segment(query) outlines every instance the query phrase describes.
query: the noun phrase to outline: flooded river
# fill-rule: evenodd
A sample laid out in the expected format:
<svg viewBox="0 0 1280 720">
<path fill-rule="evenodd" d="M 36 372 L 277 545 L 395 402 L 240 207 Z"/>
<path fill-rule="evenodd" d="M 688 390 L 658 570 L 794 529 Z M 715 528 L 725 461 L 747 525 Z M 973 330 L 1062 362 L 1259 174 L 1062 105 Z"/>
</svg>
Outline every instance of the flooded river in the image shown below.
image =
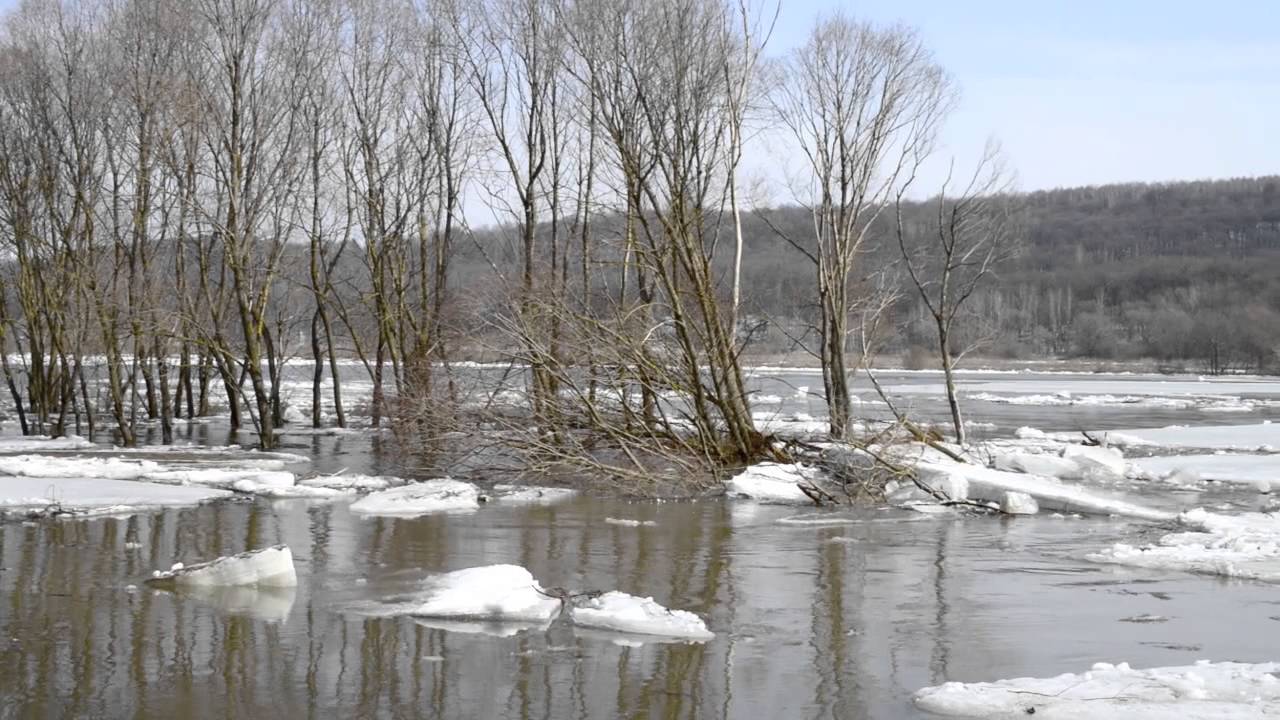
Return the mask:
<svg viewBox="0 0 1280 720">
<path fill-rule="evenodd" d="M 720 499 L 674 503 L 634 503 L 585 496 L 550 506 L 487 506 L 474 513 L 399 519 L 353 516 L 345 502 L 239 500 L 123 517 L 0 524 L 0 718 L 329 718 L 913 718 L 912 691 L 948 680 L 984 680 L 1077 671 L 1099 661 L 1127 661 L 1136 666 L 1186 664 L 1201 659 L 1272 660 L 1280 637 L 1280 601 L 1271 585 L 1091 564 L 1083 554 L 1112 543 L 1159 532 L 1141 523 L 1101 518 L 936 516 L 882 508 L 834 515 Z M 618 589 L 703 615 L 716 638 L 702 645 L 589 632 L 557 622 L 546 629 L 430 624 L 408 616 L 379 616 L 378 602 L 411 593 L 431 574 L 494 562 L 524 565 L 545 585 L 579 590 Z M 144 585 L 152 570 L 278 543 L 292 547 L 300 578 L 297 589 L 170 593 Z M 284 450 L 314 457 L 314 471 L 390 471 L 385 453 L 366 435 L 290 437 Z M 1048 425 L 1072 425 L 1050 410 L 975 403 L 974 418 L 1009 429 L 1035 410 Z M 1241 510 L 1266 505 L 1255 492 L 1175 498 L 1179 505 L 1232 503 Z M 234 439 L 216 424 L 189 428 L 190 440 L 220 444 Z M 1131 424 L 1146 409 L 1089 409 L 1115 425 Z M 607 523 L 606 517 L 655 522 L 636 527 Z"/>
</svg>

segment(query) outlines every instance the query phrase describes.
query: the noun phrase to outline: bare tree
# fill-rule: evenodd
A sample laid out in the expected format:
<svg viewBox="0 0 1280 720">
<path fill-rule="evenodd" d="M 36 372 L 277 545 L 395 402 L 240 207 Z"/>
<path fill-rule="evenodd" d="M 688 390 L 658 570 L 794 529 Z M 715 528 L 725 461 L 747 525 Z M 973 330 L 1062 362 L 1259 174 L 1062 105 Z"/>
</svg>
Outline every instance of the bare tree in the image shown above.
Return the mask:
<svg viewBox="0 0 1280 720">
<path fill-rule="evenodd" d="M 879 28 L 838 14 L 819 22 L 805 43 L 788 57 L 774 97 L 775 112 L 797 141 L 810 171 L 801 199 L 813 215 L 814 242 L 791 241 L 814 263 L 818 288 L 820 358 L 832 436 L 844 437 L 851 418 L 848 351 L 851 313 L 858 301 L 851 288 L 871 243 L 877 220 L 910 181 L 932 147 L 937 126 L 951 104 L 951 82 L 913 31 L 903 27 Z"/>
<path fill-rule="evenodd" d="M 1015 218 L 1016 205 L 1009 192 L 1010 181 L 996 145 L 989 142 L 973 172 L 954 194 L 949 194 L 953 176 L 949 174 L 933 204 L 935 209 L 930 220 L 912 225 L 904 216 L 901 192 L 895 202 L 897 243 L 912 284 L 933 321 L 949 407 L 957 443 L 966 444 L 966 434 L 954 378 L 954 364 L 968 349 L 955 347 L 955 332 L 968 303 L 983 284 L 991 279 L 1002 263 L 1012 257 L 1019 249 L 1019 235 Z"/>
</svg>

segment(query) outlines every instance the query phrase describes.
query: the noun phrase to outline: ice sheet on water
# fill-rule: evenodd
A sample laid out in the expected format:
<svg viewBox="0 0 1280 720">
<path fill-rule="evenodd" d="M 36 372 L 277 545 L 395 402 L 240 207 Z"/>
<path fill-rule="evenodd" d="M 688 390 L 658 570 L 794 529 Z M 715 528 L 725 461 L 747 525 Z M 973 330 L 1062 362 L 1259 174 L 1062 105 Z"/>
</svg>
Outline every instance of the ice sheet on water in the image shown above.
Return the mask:
<svg viewBox="0 0 1280 720">
<path fill-rule="evenodd" d="M 727 494 L 733 497 L 750 499 L 762 503 L 795 504 L 812 504 L 812 500 L 800 490 L 797 483 L 812 481 L 820 471 L 800 464 L 762 463 L 747 467 L 744 471 L 730 479 L 726 484 Z"/>
<path fill-rule="evenodd" d="M 1199 426 L 1170 426 L 1159 428 L 1140 428 L 1090 433 L 1107 444 L 1116 447 L 1163 448 L 1185 450 L 1221 450 L 1255 452 L 1280 452 L 1280 423 L 1264 421 L 1260 423 L 1235 425 Z M 1061 434 L 1047 434 L 1048 437 L 1061 437 Z"/>
<path fill-rule="evenodd" d="M 488 498 L 506 504 L 550 504 L 567 500 L 577 495 L 577 491 L 571 488 L 532 486 L 504 484 L 499 484 L 494 486 Z"/>
<path fill-rule="evenodd" d="M 76 478 L 0 477 L 0 508 L 21 509 L 42 509 L 56 503 L 64 510 L 87 514 L 123 514 L 151 508 L 188 506 L 232 496 L 227 490 L 199 487 L 173 486 L 142 482 L 96 478 Z"/>
<path fill-rule="evenodd" d="M 57 438 L 46 436 L 29 436 L 0 438 L 0 453 L 40 452 L 44 451 L 85 449 L 95 447 L 92 442 L 82 437 L 70 435 Z"/>
<path fill-rule="evenodd" d="M 147 473 L 141 477 L 146 481 L 180 485 L 202 485 L 210 487 L 232 487 L 244 480 L 253 481 L 254 485 L 261 488 L 289 488 L 295 484 L 295 475 L 287 471 L 266 471 L 258 470 L 201 468 L 190 469 L 159 470 Z"/>
<path fill-rule="evenodd" d="M 1212 513 L 1196 508 L 1177 517 L 1184 531 L 1166 534 L 1153 543 L 1142 545 L 1119 543 L 1087 556 L 1091 561 L 1151 569 L 1173 570 L 1280 583 L 1280 515 L 1264 513 L 1249 513 L 1231 516 Z"/>
<path fill-rule="evenodd" d="M 998 505 L 1013 501 L 1007 497 L 1009 493 L 1022 493 L 1034 499 L 1039 509 L 1052 511 L 1125 516 L 1149 520 L 1171 520 L 1175 514 L 1133 503 L 1117 496 L 1067 483 L 1052 478 L 982 467 L 975 464 L 936 460 L 931 462 L 919 462 L 914 466 L 923 483 L 944 493 L 953 500 L 967 499 Z M 1019 497 L 1016 501 L 1025 506 Z"/>
<path fill-rule="evenodd" d="M 153 582 L 171 584 L 181 587 L 230 587 L 241 586 L 292 587 L 298 584 L 291 550 L 283 544 L 187 566 L 179 562 L 166 571 L 155 571 L 151 578 Z"/>
<path fill-rule="evenodd" d="M 416 516 L 440 512 L 466 512 L 478 509 L 480 492 L 474 484 L 446 478 L 441 478 L 374 492 L 352 503 L 351 510 L 359 514 L 397 516 Z"/>
<path fill-rule="evenodd" d="M 711 639 L 714 635 L 706 626 L 704 621 L 694 613 L 680 610 L 669 610 L 648 597 L 640 597 L 617 591 L 611 591 L 592 598 L 576 600 L 569 613 L 574 625 L 641 635 L 653 635 L 699 641 Z"/>
<path fill-rule="evenodd" d="M 161 466 L 153 461 L 109 458 L 37 455 L 0 456 L 0 474 L 7 475 L 50 478 L 54 477 L 77 478 L 102 478 L 118 480 L 134 480 L 161 470 Z"/>
<path fill-rule="evenodd" d="M 425 618 L 539 623 L 548 622 L 560 613 L 561 600 L 546 595 L 528 570 L 520 566 L 501 564 L 468 568 L 443 574 L 428 581 L 423 599 L 412 608 L 411 614 Z"/>
<path fill-rule="evenodd" d="M 1162 480 L 1177 484 L 1193 484 L 1203 481 L 1208 481 L 1248 485 L 1264 493 L 1280 488 L 1280 454 L 1222 454 L 1175 455 L 1133 459 L 1132 463 L 1137 475 L 1150 479 Z"/>
<path fill-rule="evenodd" d="M 385 490 L 389 488 L 402 486 L 410 482 L 403 478 L 392 476 L 375 476 L 359 474 L 343 474 L 325 475 L 306 478 L 297 481 L 299 486 L 359 492 L 367 492 Z"/>
<path fill-rule="evenodd" d="M 920 690 L 913 696 L 917 708 L 933 713 L 952 717 L 1009 719 L 1031 717 L 1059 720 L 1089 720 L 1095 718 L 1142 720 L 1177 718 L 1184 720 L 1243 720 L 1276 716 L 1280 711 L 1280 662 L 1252 664 L 1231 662 L 1213 663 L 1203 661 L 1188 666 L 1133 669 L 1126 664 L 1097 663 L 1089 672 L 1045 678 L 1023 678 L 974 683 L 951 682 Z"/>
</svg>

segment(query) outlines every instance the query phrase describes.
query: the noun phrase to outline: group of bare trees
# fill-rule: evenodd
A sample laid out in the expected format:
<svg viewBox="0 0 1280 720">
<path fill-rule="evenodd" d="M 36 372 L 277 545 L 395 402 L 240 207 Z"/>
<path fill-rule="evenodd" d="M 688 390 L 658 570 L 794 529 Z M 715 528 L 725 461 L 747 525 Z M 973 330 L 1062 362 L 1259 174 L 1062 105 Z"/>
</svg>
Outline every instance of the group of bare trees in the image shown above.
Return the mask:
<svg viewBox="0 0 1280 720">
<path fill-rule="evenodd" d="M 891 274 L 907 272 L 936 317 L 943 369 L 953 366 L 948 331 L 965 299 L 1003 256 L 1010 236 L 989 162 L 958 197 L 937 196 L 937 215 L 926 229 L 892 221 L 951 105 L 953 85 L 908 28 L 878 28 L 837 16 L 819 22 L 808 41 L 781 61 L 764 54 L 780 5 L 724 0 L 192 0 L 27 0 L 6 19 L 0 50 L 0 326 L 4 377 L 26 432 L 60 433 L 106 421 L 131 445 L 142 422 L 158 421 L 167 441 L 175 419 L 206 414 L 223 397 L 236 427 L 246 415 L 266 448 L 287 414 L 281 391 L 287 359 L 304 355 L 312 362 L 311 423 L 320 427 L 326 400 L 338 425 L 346 424 L 340 361 L 357 360 L 374 386 L 368 412 L 375 426 L 388 417 L 438 418 L 459 403 L 449 368 L 460 343 L 484 330 L 503 338 L 492 351 L 522 368 L 528 390 L 520 421 L 545 457 L 599 459 L 601 446 L 643 471 L 657 448 L 687 469 L 745 462 L 770 451 L 752 416 L 741 356 L 750 341 L 741 282 L 744 147 L 769 127 L 790 130 L 806 161 L 800 197 L 813 214 L 813 237 L 787 239 L 815 264 L 816 329 L 833 434 L 844 435 L 851 423 L 849 348 Z M 501 242 L 481 242 L 464 221 L 464 206 L 492 211 Z M 450 270 L 460 248 L 484 257 L 489 277 L 460 280 Z M 900 247 L 898 262 L 872 264 L 870 246 Z"/>
<path fill-rule="evenodd" d="M 158 421 L 168 441 L 173 419 L 208 414 L 214 395 L 225 397 L 235 427 L 246 409 L 263 446 L 271 446 L 282 419 L 281 374 L 298 338 L 309 334 L 315 372 L 313 422 L 319 425 L 321 381 L 328 365 L 337 424 L 346 424 L 338 368 L 339 354 L 360 359 L 374 380 L 373 422 L 383 417 L 383 387 L 430 383 L 431 360 L 441 356 L 449 249 L 457 229 L 462 178 L 473 156 L 456 14 L 448 2 L 413 3 L 378 0 L 200 0 L 186 4 L 159 0 L 36 0 L 24 3 L 5 20 L 0 87 L 0 206 L 5 265 L 1 324 L 6 337 L 5 377 L 25 431 L 58 433 L 95 424 L 104 411 L 124 444 L 134 444 L 140 422 Z M 360 255 L 359 271 L 336 274 L 344 255 Z M 281 269 L 301 261 L 310 266 L 304 282 Z"/>
</svg>

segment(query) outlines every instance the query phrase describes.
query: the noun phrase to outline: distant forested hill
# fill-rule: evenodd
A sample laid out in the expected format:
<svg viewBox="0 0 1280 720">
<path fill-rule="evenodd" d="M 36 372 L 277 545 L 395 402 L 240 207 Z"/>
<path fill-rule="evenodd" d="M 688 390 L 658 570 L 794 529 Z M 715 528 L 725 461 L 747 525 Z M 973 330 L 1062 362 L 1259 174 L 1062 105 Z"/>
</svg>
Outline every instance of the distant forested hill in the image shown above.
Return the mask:
<svg viewBox="0 0 1280 720">
<path fill-rule="evenodd" d="M 1252 179 L 1121 185 L 1040 191 L 1024 195 L 1026 247 L 1018 260 L 1007 267 L 975 306 L 974 335 L 982 336 L 986 354 L 1012 357 L 1081 356 L 1104 358 L 1144 357 L 1172 363 L 1185 362 L 1209 372 L 1243 369 L 1272 369 L 1280 343 L 1280 176 Z M 768 224 L 755 217 L 747 224 L 748 246 L 746 269 L 750 299 L 757 311 L 779 322 L 788 317 L 791 335 L 798 331 L 808 310 L 812 271 L 801 254 L 779 239 L 779 232 L 804 242 L 812 233 L 806 211 L 796 207 L 767 210 Z M 898 306 L 897 329 L 886 351 L 902 351 L 929 341 L 924 315 L 908 300 Z M 869 268 L 893 261 L 892 252 L 866 258 Z"/>
</svg>

